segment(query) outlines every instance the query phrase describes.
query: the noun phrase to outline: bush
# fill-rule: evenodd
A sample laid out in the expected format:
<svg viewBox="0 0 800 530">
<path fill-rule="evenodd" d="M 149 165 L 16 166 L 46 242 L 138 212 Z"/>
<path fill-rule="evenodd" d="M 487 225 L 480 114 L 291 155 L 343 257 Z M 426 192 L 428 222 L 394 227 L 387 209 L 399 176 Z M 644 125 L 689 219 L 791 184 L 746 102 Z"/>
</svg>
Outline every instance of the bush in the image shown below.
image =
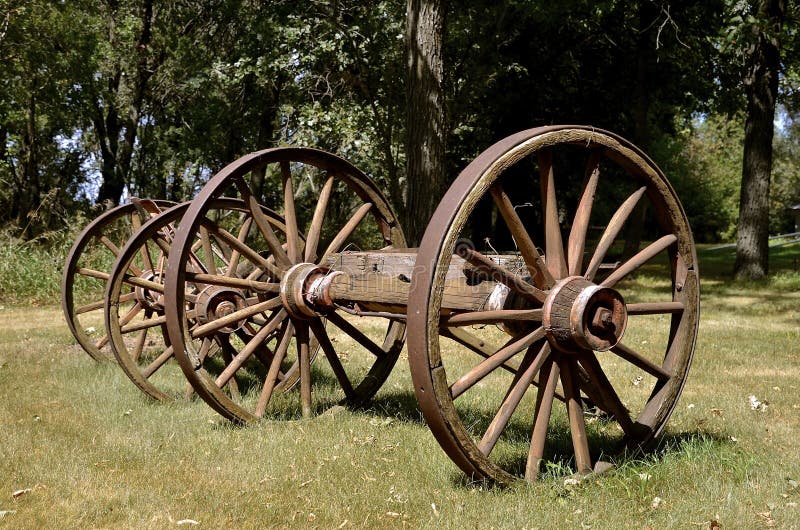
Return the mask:
<svg viewBox="0 0 800 530">
<path fill-rule="evenodd" d="M 0 231 L 0 304 L 25 305 L 44 305 L 60 303 L 60 287 L 61 275 L 68 252 L 76 236 L 86 223 L 86 219 L 80 216 L 68 223 L 62 229 L 45 233 L 35 239 L 23 241 L 12 234 L 20 232 L 16 227 L 7 227 Z"/>
</svg>

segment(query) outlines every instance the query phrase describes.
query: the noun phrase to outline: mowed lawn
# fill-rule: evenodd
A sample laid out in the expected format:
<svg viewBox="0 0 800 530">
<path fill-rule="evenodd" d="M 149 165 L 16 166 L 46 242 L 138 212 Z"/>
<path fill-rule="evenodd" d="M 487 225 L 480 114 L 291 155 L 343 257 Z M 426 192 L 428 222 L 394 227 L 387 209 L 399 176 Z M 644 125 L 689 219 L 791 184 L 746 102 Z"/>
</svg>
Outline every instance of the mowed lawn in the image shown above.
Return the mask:
<svg viewBox="0 0 800 530">
<path fill-rule="evenodd" d="M 469 483 L 439 447 L 416 409 L 405 353 L 370 410 L 342 411 L 303 421 L 267 421 L 248 427 L 232 427 L 199 400 L 161 405 L 146 399 L 113 363 L 95 363 L 74 344 L 58 308 L 0 304 L 0 528 L 161 528 L 177 526 L 188 528 L 570 528 L 800 528 L 800 251 L 796 245 L 776 251 L 772 268 L 781 271 L 768 282 L 744 284 L 726 281 L 730 251 L 708 251 L 701 253 L 702 305 L 699 339 L 690 378 L 662 439 L 650 454 L 616 458 L 613 470 L 572 485 L 563 474 L 549 473 L 539 484 L 500 489 Z"/>
</svg>

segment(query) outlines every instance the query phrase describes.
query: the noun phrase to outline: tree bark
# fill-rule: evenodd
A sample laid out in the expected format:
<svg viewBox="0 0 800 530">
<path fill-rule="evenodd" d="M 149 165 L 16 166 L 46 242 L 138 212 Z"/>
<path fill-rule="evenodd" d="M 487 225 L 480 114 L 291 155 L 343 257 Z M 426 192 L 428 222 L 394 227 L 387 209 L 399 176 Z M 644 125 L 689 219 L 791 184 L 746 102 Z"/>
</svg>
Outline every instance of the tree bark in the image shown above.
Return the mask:
<svg viewBox="0 0 800 530">
<path fill-rule="evenodd" d="M 772 145 L 774 130 L 775 105 L 778 89 L 778 78 L 780 63 L 779 35 L 786 10 L 785 0 L 759 0 L 758 18 L 765 26 L 755 24 L 753 29 L 757 40 L 748 59 L 747 71 L 744 81 L 747 103 L 743 157 L 743 166 L 737 239 L 737 248 L 734 275 L 741 279 L 760 279 L 768 274 L 769 193 L 772 164 Z"/>
<path fill-rule="evenodd" d="M 408 0 L 406 18 L 407 75 L 406 96 L 407 105 L 406 112 L 406 167 L 407 187 L 404 231 L 409 244 L 417 246 L 432 214 L 445 190 L 447 181 L 445 172 L 446 114 L 443 86 L 443 45 L 445 26 L 446 0 Z"/>
<path fill-rule="evenodd" d="M 25 227 L 20 235 L 21 238 L 30 238 L 36 234 L 25 233 L 32 225 L 29 215 L 39 204 L 41 192 L 39 182 L 38 152 L 39 148 L 36 123 L 37 103 L 35 94 L 37 85 L 35 78 L 31 85 L 31 90 L 27 105 L 25 123 L 25 131 L 22 137 L 22 155 L 19 159 L 23 185 L 23 189 L 19 196 L 19 208 L 17 214 L 17 225 Z"/>
<path fill-rule="evenodd" d="M 125 185 L 130 183 L 131 166 L 146 92 L 149 81 L 158 66 L 164 59 L 163 55 L 151 61 L 152 28 L 154 20 L 153 0 L 146 0 L 142 8 L 141 20 L 142 26 L 134 51 L 137 56 L 134 78 L 130 87 L 122 87 L 121 79 L 123 66 L 117 62 L 114 74 L 109 80 L 107 91 L 103 96 L 106 112 L 99 103 L 99 98 L 95 97 L 95 110 L 94 125 L 101 151 L 102 164 L 101 173 L 103 180 L 98 193 L 97 203 L 119 204 Z M 117 33 L 117 1 L 109 1 L 110 16 L 109 27 L 109 37 L 112 47 L 119 44 Z M 123 99 L 120 93 L 126 88 L 131 91 L 131 98 L 126 107 L 118 108 L 114 101 Z"/>
</svg>

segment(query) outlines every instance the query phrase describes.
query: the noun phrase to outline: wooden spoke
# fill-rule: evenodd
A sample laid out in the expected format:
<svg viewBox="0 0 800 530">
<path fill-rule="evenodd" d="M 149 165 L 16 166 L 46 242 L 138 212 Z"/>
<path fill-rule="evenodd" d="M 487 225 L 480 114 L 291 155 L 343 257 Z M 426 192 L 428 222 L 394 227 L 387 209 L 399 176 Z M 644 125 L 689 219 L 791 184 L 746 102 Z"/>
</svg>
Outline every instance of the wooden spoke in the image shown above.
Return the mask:
<svg viewBox="0 0 800 530">
<path fill-rule="evenodd" d="M 283 161 L 280 163 L 283 181 L 284 205 L 284 216 L 286 224 L 286 234 L 288 255 L 290 260 L 294 263 L 299 262 L 300 258 L 299 248 L 300 244 L 294 198 L 294 194 L 290 166 L 288 161 Z"/>
<path fill-rule="evenodd" d="M 496 263 L 483 254 L 469 248 L 463 248 L 460 254 L 461 257 L 484 273 L 489 275 L 491 279 L 505 285 L 527 299 L 536 302 L 543 303 L 546 298 L 546 294 L 527 282 L 518 275 L 509 271 L 504 267 Z"/>
<path fill-rule="evenodd" d="M 121 327 L 123 327 L 129 323 L 137 314 L 143 310 L 143 306 L 140 302 L 136 302 L 128 311 L 119 321 Z M 98 350 L 102 348 L 107 345 L 110 339 L 109 335 L 105 334 L 99 339 L 95 342 L 95 346 Z"/>
<path fill-rule="evenodd" d="M 684 304 L 681 302 L 649 302 L 647 303 L 631 303 L 626 305 L 626 310 L 628 315 L 646 315 L 674 313 L 681 313 L 684 309 Z"/>
<path fill-rule="evenodd" d="M 292 264 L 276 235 L 267 217 L 264 213 L 256 198 L 252 193 L 245 181 L 241 177 L 235 178 L 235 183 L 243 199 L 247 205 L 256 224 L 266 241 L 271 253 L 275 258 L 277 264 L 283 269 L 289 268 Z"/>
<path fill-rule="evenodd" d="M 276 348 L 274 357 L 268 371 L 255 411 L 255 416 L 259 417 L 263 417 L 272 395 L 279 375 L 281 365 L 287 353 L 291 341 L 294 334 L 294 326 L 290 320 L 286 320 L 286 325 L 281 340 Z"/>
<path fill-rule="evenodd" d="M 559 378 L 559 365 L 548 358 L 541 368 L 541 380 L 546 381 L 537 395 L 537 401 L 534 416 L 534 423 L 528 457 L 526 463 L 525 478 L 531 482 L 537 480 L 541 461 L 543 456 L 549 422 L 552 410 L 553 400 Z"/>
<path fill-rule="evenodd" d="M 105 334 L 96 341 L 94 345 L 97 349 L 101 349 L 109 343 L 110 338 L 108 334 Z"/>
<path fill-rule="evenodd" d="M 244 364 L 266 340 L 284 321 L 287 315 L 282 308 L 267 324 L 263 326 L 227 364 L 221 374 L 216 378 L 215 383 L 218 387 L 222 388 L 228 381 Z"/>
<path fill-rule="evenodd" d="M 328 336 L 324 326 L 319 319 L 311 319 L 310 324 L 311 330 L 319 343 L 330 364 L 335 375 L 347 398 L 353 400 L 356 396 L 351 382 Z"/>
<path fill-rule="evenodd" d="M 199 364 L 195 365 L 195 369 L 200 368 L 205 361 L 209 354 L 212 350 L 211 348 L 215 343 L 219 345 L 219 343 L 216 339 L 204 338 L 201 343 L 200 347 L 197 354 L 197 360 Z"/>
<path fill-rule="evenodd" d="M 603 233 L 587 268 L 584 277 L 589 280 L 593 280 L 599 268 L 609 249 L 618 235 L 628 218 L 638 203 L 647 188 L 643 186 L 628 197 L 613 215 L 608 225 Z"/>
<path fill-rule="evenodd" d="M 370 352 L 377 357 L 381 357 L 386 355 L 386 351 L 337 313 L 332 312 L 326 315 L 329 322 L 330 322 L 357 342 Z"/>
<path fill-rule="evenodd" d="M 545 229 L 545 262 L 552 276 L 556 279 L 565 278 L 567 271 L 563 243 L 560 229 L 558 209 L 557 204 L 551 151 L 545 150 L 538 154 L 540 177 L 541 196 Z"/>
<path fill-rule="evenodd" d="M 315 262 L 317 249 L 321 233 L 322 226 L 327 208 L 331 195 L 335 179 L 333 175 L 329 175 L 326 180 L 321 190 L 308 232 L 307 242 L 304 259 L 307 262 Z"/>
<path fill-rule="evenodd" d="M 664 369 L 660 366 L 652 362 L 632 349 L 620 342 L 610 350 L 618 356 L 644 371 L 660 380 L 665 381 L 669 380 L 673 376 L 670 372 Z"/>
<path fill-rule="evenodd" d="M 488 346 L 485 341 L 460 328 L 454 327 L 443 327 L 439 329 L 441 335 L 449 338 L 467 348 L 471 351 L 486 359 L 490 358 L 496 351 Z M 516 374 L 519 369 L 519 364 L 512 360 L 502 364 L 501 367 L 512 374 Z"/>
<path fill-rule="evenodd" d="M 143 305 L 139 302 L 136 302 L 119 320 L 120 326 L 122 327 L 126 325 L 143 309 Z"/>
<path fill-rule="evenodd" d="M 132 233 L 134 234 L 139 231 L 142 225 L 146 220 L 147 213 L 142 207 L 141 211 L 138 211 L 141 205 L 134 203 L 137 211 L 133 211 L 131 214 Z M 145 268 L 150 270 L 154 270 L 153 263 L 145 245 L 143 245 L 140 252 Z M 136 272 L 137 267 L 132 263 L 129 266 L 135 274 L 140 274 L 144 271 L 140 269 Z M 120 250 L 118 248 L 115 256 L 119 257 Z"/>
<path fill-rule="evenodd" d="M 633 436 L 635 433 L 635 427 L 628 410 L 622 402 L 619 397 L 595 356 L 593 352 L 587 351 L 579 357 L 579 362 L 588 373 L 596 388 L 603 398 L 604 404 L 611 410 L 608 410 L 614 417 L 626 435 Z"/>
<path fill-rule="evenodd" d="M 198 338 L 208 335 L 238 321 L 247 319 L 260 313 L 279 307 L 281 303 L 280 297 L 276 297 L 233 312 L 229 314 L 206 323 L 195 328 L 192 332 L 192 338 Z"/>
<path fill-rule="evenodd" d="M 143 376 L 147 378 L 151 377 L 159 369 L 173 356 L 173 350 L 172 346 L 168 346 L 163 352 L 146 367 L 142 371 Z"/>
<path fill-rule="evenodd" d="M 296 335 L 296 343 L 299 362 L 300 379 L 301 408 L 303 417 L 307 418 L 311 417 L 312 411 L 312 392 L 311 369 L 309 346 L 310 341 L 309 330 L 309 324 L 305 321 L 299 321 L 295 323 Z"/>
<path fill-rule="evenodd" d="M 442 336 L 447 337 L 465 347 L 484 358 L 489 358 L 494 354 L 495 350 L 488 347 L 485 342 L 464 330 L 460 328 L 441 328 L 440 332 Z M 512 359 L 502 364 L 500 367 L 512 374 L 517 374 L 519 371 L 519 364 Z M 555 398 L 560 401 L 564 401 L 564 397 L 556 391 Z M 536 386 L 541 386 L 542 382 L 534 379 L 533 384 Z"/>
<path fill-rule="evenodd" d="M 442 318 L 441 325 L 449 327 L 500 323 L 509 321 L 512 322 L 524 321 L 541 322 L 543 313 L 542 309 L 526 309 L 522 310 L 500 310 L 478 311 L 451 315 Z"/>
<path fill-rule="evenodd" d="M 212 344 L 218 343 L 216 337 L 212 339 L 207 338 L 203 339 L 195 361 L 194 367 L 196 371 L 200 368 L 211 351 Z M 188 399 L 194 394 L 194 388 L 190 379 L 186 385 L 185 398 Z M 173 346 L 173 354 L 175 352 Z"/>
<path fill-rule="evenodd" d="M 638 253 L 618 268 L 599 285 L 606 287 L 612 287 L 619 281 L 643 265 L 648 261 L 677 241 L 677 236 L 670 234 L 660 238 Z"/>
<path fill-rule="evenodd" d="M 107 237 L 107 236 L 103 235 L 98 238 L 102 244 L 109 249 L 114 256 L 118 257 L 121 251 L 119 247 L 114 243 Z M 132 273 L 138 276 L 143 273 L 142 269 L 141 269 L 132 263 L 129 266 Z M 132 216 L 135 217 L 135 215 Z"/>
<path fill-rule="evenodd" d="M 105 300 L 99 300 L 97 301 L 77 307 L 74 311 L 74 315 L 78 315 L 104 308 Z"/>
<path fill-rule="evenodd" d="M 205 264 L 207 272 L 212 275 L 217 275 L 217 272 L 215 260 L 215 255 L 213 251 L 211 242 L 208 231 L 205 227 L 201 226 L 199 230 L 200 238 L 202 243 L 203 251 L 205 255 Z"/>
<path fill-rule="evenodd" d="M 266 345 L 273 337 L 268 334 L 265 338 L 255 344 L 252 355 L 264 366 L 268 369 L 274 356 L 274 352 Z M 236 330 L 234 333 L 238 337 L 247 345 L 252 341 L 261 328 L 256 328 L 254 325 L 256 320 L 255 318 L 248 322 L 241 328 Z M 262 327 L 268 324 L 271 320 L 261 318 L 259 325 Z M 282 374 L 279 374 L 278 380 L 282 381 Z M 272 314 L 273 318 L 278 312 Z M 234 358 L 241 353 L 241 350 Z"/>
<path fill-rule="evenodd" d="M 359 207 L 350 219 L 340 230 L 331 242 L 324 253 L 322 258 L 319 263 L 324 264 L 328 256 L 333 253 L 338 252 L 346 240 L 350 237 L 357 227 L 369 212 L 372 207 L 372 203 L 366 203 Z"/>
<path fill-rule="evenodd" d="M 76 273 L 81 275 L 95 278 L 100 279 L 105 281 L 109 279 L 109 274 L 104 272 L 99 271 L 92 269 L 82 267 L 76 268 Z"/>
<path fill-rule="evenodd" d="M 162 283 L 156 282 L 133 276 L 126 274 L 123 277 L 123 282 L 129 285 L 138 287 L 142 287 L 154 292 L 163 293 L 164 291 L 164 287 Z"/>
<path fill-rule="evenodd" d="M 579 386 L 573 375 L 575 371 L 575 361 L 570 359 L 559 359 L 561 380 L 567 402 L 567 408 L 577 470 L 578 474 L 588 474 L 591 470 L 591 460 L 585 426 Z"/>
<path fill-rule="evenodd" d="M 238 277 L 237 270 L 241 253 L 237 248 L 232 249 L 230 260 L 228 264 L 227 276 L 234 277 Z M 247 217 L 243 222 L 238 234 L 237 240 L 244 246 L 247 237 L 252 226 L 253 221 L 251 217 Z"/>
<path fill-rule="evenodd" d="M 546 341 L 537 352 L 532 362 L 523 362 L 523 366 L 528 363 L 527 368 L 520 374 L 515 379 L 510 387 L 504 400 L 480 442 L 478 446 L 482 453 L 488 456 L 520 403 L 525 393 L 530 387 L 536 374 L 537 374 L 550 353 L 550 346 Z M 527 351 L 530 355 L 533 351 L 533 346 Z"/>
<path fill-rule="evenodd" d="M 587 162 L 585 179 L 582 194 L 570 232 L 567 251 L 568 261 L 568 272 L 570 276 L 580 274 L 590 218 L 599 177 L 599 167 L 600 159 L 598 151 L 592 151 Z"/>
<path fill-rule="evenodd" d="M 135 345 L 134 350 L 131 355 L 134 361 L 138 361 L 143 351 L 148 331 L 149 328 L 144 328 L 141 332 L 139 336 Z"/>
<path fill-rule="evenodd" d="M 137 204 L 138 200 L 134 199 L 133 202 L 135 210 L 131 212 L 130 217 L 131 224 L 132 228 L 132 234 L 138 231 L 146 220 L 145 218 L 146 212 L 141 204 Z"/>
<path fill-rule="evenodd" d="M 161 316 L 154 318 L 147 319 L 139 322 L 122 326 L 121 331 L 122 334 L 125 334 L 166 324 L 166 317 L 162 314 Z"/>
<path fill-rule="evenodd" d="M 514 356 L 520 352 L 528 348 L 536 342 L 545 337 L 544 327 L 540 327 L 534 331 L 526 334 L 521 337 L 515 337 L 491 356 L 472 368 L 453 383 L 450 387 L 450 392 L 453 399 L 455 399 Z"/>
<path fill-rule="evenodd" d="M 222 356 L 225 363 L 229 364 L 235 355 L 235 350 L 233 346 L 230 342 L 230 336 L 225 336 L 223 337 L 217 337 L 222 347 Z M 233 399 L 238 401 L 242 398 L 238 387 L 238 383 L 235 378 L 228 379 L 227 387 L 229 390 L 230 394 Z"/>
<path fill-rule="evenodd" d="M 494 201 L 512 235 L 522 255 L 531 278 L 536 286 L 541 289 L 549 289 L 555 282 L 543 259 L 536 248 L 508 196 L 499 184 L 495 183 L 490 190 Z"/>
<path fill-rule="evenodd" d="M 242 279 L 233 277 L 226 275 L 217 275 L 187 272 L 186 275 L 186 280 L 193 283 L 202 284 L 248 289 L 261 293 L 270 293 L 277 294 L 281 285 L 278 283 L 262 282 L 249 279 Z"/>
<path fill-rule="evenodd" d="M 119 247 L 114 243 L 105 235 L 101 235 L 98 239 L 115 257 L 118 257 L 121 251 Z"/>
<path fill-rule="evenodd" d="M 155 243 L 163 254 L 167 257 L 169 255 L 171 239 L 166 239 L 162 231 L 151 238 L 151 241 Z"/>
<path fill-rule="evenodd" d="M 93 311 L 98 310 L 103 308 L 105 304 L 105 300 L 100 300 L 78 307 L 74 310 L 74 314 L 78 315 Z M 123 303 L 132 301 L 136 299 L 136 293 L 127 293 L 119 297 L 119 302 Z"/>
<path fill-rule="evenodd" d="M 156 271 L 156 267 L 150 253 L 148 245 L 146 243 L 140 247 L 140 252 L 143 262 L 148 270 L 152 271 Z"/>
<path fill-rule="evenodd" d="M 283 272 L 267 259 L 263 257 L 256 251 L 247 245 L 241 242 L 231 234 L 225 230 L 217 226 L 207 219 L 200 221 L 208 230 L 234 249 L 238 249 L 241 254 L 250 260 L 256 265 L 262 269 L 268 272 L 277 278 L 282 278 Z"/>
</svg>

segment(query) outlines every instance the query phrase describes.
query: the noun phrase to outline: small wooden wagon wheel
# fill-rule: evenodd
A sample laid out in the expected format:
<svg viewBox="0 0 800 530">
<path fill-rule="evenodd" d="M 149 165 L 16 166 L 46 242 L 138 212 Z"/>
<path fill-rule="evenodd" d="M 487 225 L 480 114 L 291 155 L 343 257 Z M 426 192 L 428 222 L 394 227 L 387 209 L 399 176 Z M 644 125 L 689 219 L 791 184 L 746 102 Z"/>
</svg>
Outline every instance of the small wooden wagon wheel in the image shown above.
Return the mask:
<svg viewBox="0 0 800 530">
<path fill-rule="evenodd" d="M 404 248 L 405 239 L 389 204 L 369 178 L 346 161 L 320 150 L 288 147 L 264 150 L 242 157 L 213 177 L 191 204 L 176 234 L 168 262 L 165 297 L 167 327 L 175 354 L 185 374 L 199 395 L 221 414 L 234 421 L 247 422 L 268 415 L 283 362 L 294 354 L 299 363 L 300 408 L 304 417 L 312 413 L 311 351 L 316 340 L 327 358 L 331 373 L 324 374 L 321 363 L 315 363 L 316 380 L 337 382 L 340 395 L 317 388 L 317 407 L 344 397 L 347 403 L 358 405 L 371 398 L 389 375 L 403 345 L 405 325 L 395 321 L 371 333 L 359 330 L 344 316 L 351 307 L 332 307 L 323 317 L 306 305 L 304 296 L 312 283 L 333 280 L 331 269 L 341 250 L 348 248 Z M 222 329 L 245 329 L 252 329 L 252 338 L 222 344 L 231 359 L 220 375 L 212 375 L 186 345 L 185 337 L 202 338 Z M 192 242 L 212 235 L 231 247 L 236 265 L 199 274 L 191 271 Z M 240 389 L 239 399 L 234 399 L 221 388 L 246 360 L 259 352 L 269 360 L 263 383 Z M 184 318 L 188 292 L 200 297 L 221 290 L 225 291 L 234 305 L 220 314 L 202 311 L 205 321 L 193 326 Z M 242 199 L 248 211 L 248 220 L 231 225 L 221 225 L 212 214 L 213 201 L 222 196 Z M 277 231 L 264 213 L 261 204 L 282 212 L 286 228 Z M 325 324 L 343 333 L 335 348 Z M 264 342 L 278 329 L 282 339 L 271 345 Z M 245 297 L 238 294 L 244 286 L 258 297 Z M 265 310 L 274 312 L 272 316 L 264 317 Z"/>
<path fill-rule="evenodd" d="M 113 357 L 108 343 L 110 339 L 104 328 L 103 313 L 105 288 L 111 268 L 122 247 L 137 229 L 148 220 L 174 204 L 167 201 L 146 201 L 146 206 L 130 203 L 112 209 L 102 214 L 89 223 L 78 236 L 70 250 L 63 270 L 61 286 L 62 308 L 68 327 L 79 344 L 95 360 L 107 360 Z"/>
<path fill-rule="evenodd" d="M 185 203 L 165 211 L 142 226 L 122 249 L 112 269 L 106 296 L 106 327 L 109 331 L 111 348 L 124 373 L 146 394 L 160 401 L 170 400 L 185 391 L 186 379 L 174 359 L 173 350 L 166 333 L 163 287 L 170 247 L 175 232 L 189 206 Z M 189 265 L 194 272 L 208 273 L 212 259 L 216 270 L 230 270 L 234 254 L 230 246 L 212 235 L 194 241 Z M 186 341 L 186 347 L 192 348 L 196 356 L 202 352 L 207 370 L 218 374 L 226 368 L 226 353 L 218 351 L 231 340 L 229 331 L 225 329 L 209 336 L 206 343 L 201 339 Z M 218 224 L 253 224 L 243 201 L 223 198 L 213 201 L 209 208 Z M 190 292 L 186 294 L 186 319 L 193 326 L 198 324 L 198 309 L 208 311 L 211 291 L 218 301 L 228 301 L 231 294 L 219 289 L 209 289 L 197 296 Z M 265 356 L 256 355 L 237 371 L 238 378 L 228 380 L 229 391 L 236 393 L 239 385 L 246 383 L 245 376 L 256 381 Z M 296 363 L 287 365 L 288 358 L 279 374 L 276 391 L 287 389 L 297 382 L 299 375 Z M 276 213 L 262 209 L 264 215 L 272 227 L 280 233 L 285 233 L 285 223 Z M 258 300 L 258 294 L 244 286 L 235 291 L 247 300 Z M 248 341 L 255 332 L 246 326 L 234 331 L 243 340 Z M 277 329 L 262 341 L 266 344 L 281 341 L 281 329 Z M 275 316 L 273 311 L 264 311 L 263 318 L 268 319 Z M 313 348 L 312 357 L 317 353 Z"/>
<path fill-rule="evenodd" d="M 545 464 L 571 452 L 570 465 L 580 474 L 589 473 L 597 459 L 621 442 L 636 446 L 647 443 L 663 430 L 687 379 L 697 332 L 699 297 L 695 248 L 686 216 L 671 186 L 654 163 L 630 143 L 608 132 L 585 127 L 563 126 L 532 129 L 506 138 L 485 151 L 463 171 L 442 200 L 428 226 L 419 253 L 409 301 L 409 355 L 416 394 L 427 421 L 441 446 L 458 466 L 473 478 L 508 483 L 522 476 L 534 482 Z M 467 287 L 485 282 L 497 282 L 482 310 L 467 312 L 442 311 L 442 301 L 454 288 L 445 280 L 454 263 L 463 263 Z M 638 227 L 642 232 L 643 248 L 624 249 Z M 642 298 L 642 284 L 660 294 Z M 601 414 L 586 416 L 589 405 Z M 553 407 L 554 400 L 565 402 L 565 408 Z M 572 449 L 564 436 L 569 431 Z"/>
</svg>

